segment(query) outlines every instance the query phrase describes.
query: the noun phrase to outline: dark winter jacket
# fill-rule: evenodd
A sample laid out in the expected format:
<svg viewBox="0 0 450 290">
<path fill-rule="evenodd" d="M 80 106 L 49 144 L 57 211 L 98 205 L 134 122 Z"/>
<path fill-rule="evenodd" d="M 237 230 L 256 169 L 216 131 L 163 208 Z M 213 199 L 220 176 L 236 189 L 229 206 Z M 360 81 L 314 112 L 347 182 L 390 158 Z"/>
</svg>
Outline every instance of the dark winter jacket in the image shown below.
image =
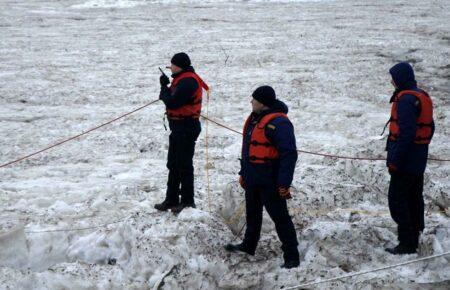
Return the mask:
<svg viewBox="0 0 450 290">
<path fill-rule="evenodd" d="M 195 93 L 198 89 L 198 85 L 197 81 L 193 78 L 185 78 L 181 79 L 172 93 L 169 88 L 165 86 L 161 87 L 160 98 L 164 103 L 168 109 L 176 109 L 181 107 L 188 103 L 195 97 Z M 193 119 L 173 120 L 169 119 L 169 126 L 172 131 L 182 131 L 184 132 L 189 131 L 199 131 L 201 127 L 199 119 Z M 190 71 L 188 72 L 195 72 L 194 67 L 190 67 L 182 72 Z M 183 72 L 171 75 L 173 79 L 174 78 Z"/>
<path fill-rule="evenodd" d="M 265 133 L 270 142 L 277 148 L 279 155 L 278 159 L 269 163 L 263 164 L 259 164 L 251 163 L 249 159 L 249 145 L 255 122 L 251 120 L 248 126 L 247 133 L 244 137 L 242 149 L 241 169 L 239 173 L 243 178 L 247 187 L 258 185 L 276 187 L 282 186 L 287 187 L 291 185 L 293 178 L 296 162 L 298 157 L 293 125 L 288 119 L 281 117 L 277 117 L 268 123 L 274 126 L 266 126 Z M 270 113 L 279 112 L 288 114 L 288 107 L 282 102 L 277 100 L 275 105 L 270 109 L 259 114 L 253 113 L 251 115 L 252 120 L 259 120 L 266 115 Z"/>
<path fill-rule="evenodd" d="M 399 172 L 403 172 L 413 174 L 423 174 L 426 167 L 428 155 L 428 145 L 420 145 L 414 143 L 417 127 L 416 120 L 420 114 L 420 104 L 417 98 L 413 95 L 406 94 L 401 97 L 398 103 L 398 123 L 400 130 L 400 135 L 396 141 L 392 141 L 388 139 L 386 148 L 387 154 L 387 165 L 391 164 L 395 166 Z M 394 81 L 398 88 L 391 99 L 391 103 L 394 99 L 395 95 L 404 90 L 410 90 L 421 91 L 417 86 L 413 70 L 411 66 L 407 63 L 399 63 L 391 68 L 389 71 Z M 433 133 L 434 131 L 434 123 L 433 125 Z"/>
</svg>

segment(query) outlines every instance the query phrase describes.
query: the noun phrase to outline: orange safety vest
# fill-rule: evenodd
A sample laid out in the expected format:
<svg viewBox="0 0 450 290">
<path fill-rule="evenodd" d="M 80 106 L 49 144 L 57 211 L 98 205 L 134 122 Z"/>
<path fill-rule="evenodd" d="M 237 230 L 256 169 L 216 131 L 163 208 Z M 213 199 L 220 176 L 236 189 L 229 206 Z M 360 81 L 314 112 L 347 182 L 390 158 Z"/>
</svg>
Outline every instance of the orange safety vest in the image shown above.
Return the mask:
<svg viewBox="0 0 450 290">
<path fill-rule="evenodd" d="M 195 73 L 193 72 L 184 72 L 174 78 L 169 88 L 172 93 L 174 92 L 177 85 L 182 79 L 189 78 L 194 78 L 197 82 L 198 88 L 193 97 L 191 102 L 180 107 L 176 109 L 168 109 L 166 110 L 168 118 L 174 120 L 181 120 L 191 118 L 195 119 L 200 117 L 202 105 L 202 98 L 203 90 L 204 88 L 207 92 L 209 89 L 208 85 Z"/>
<path fill-rule="evenodd" d="M 276 148 L 269 140 L 266 136 L 265 131 L 266 126 L 269 122 L 278 117 L 282 117 L 288 119 L 287 115 L 283 113 L 270 113 L 260 119 L 254 127 L 251 135 L 249 147 L 249 152 L 248 156 L 251 163 L 256 163 L 261 164 L 266 163 L 273 160 L 278 159 L 279 154 Z M 244 140 L 247 133 L 248 126 L 251 120 L 251 116 L 249 116 L 246 121 L 244 127 Z"/>
<path fill-rule="evenodd" d="M 406 94 L 412 95 L 416 96 L 420 103 L 421 109 L 420 114 L 416 120 L 417 127 L 415 136 L 414 143 L 419 144 L 430 144 L 432 136 L 433 116 L 433 106 L 432 101 L 429 95 L 425 91 L 421 92 L 410 90 L 406 90 L 400 92 L 394 99 L 391 110 L 391 114 L 389 130 L 389 140 L 393 141 L 397 140 L 400 133 L 400 129 L 398 123 L 398 103 L 401 97 Z"/>
</svg>

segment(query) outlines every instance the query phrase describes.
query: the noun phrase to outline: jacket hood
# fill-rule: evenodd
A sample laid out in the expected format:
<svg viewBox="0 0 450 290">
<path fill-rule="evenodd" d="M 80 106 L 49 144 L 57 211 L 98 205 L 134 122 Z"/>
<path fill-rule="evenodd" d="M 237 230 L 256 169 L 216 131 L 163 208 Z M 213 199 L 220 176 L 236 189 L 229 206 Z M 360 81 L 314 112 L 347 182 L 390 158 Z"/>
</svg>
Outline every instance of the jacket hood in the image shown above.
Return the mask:
<svg viewBox="0 0 450 290">
<path fill-rule="evenodd" d="M 277 99 L 276 99 L 274 104 L 269 110 L 271 113 L 276 112 L 280 112 L 286 114 L 288 113 L 288 106 L 283 102 Z"/>
<path fill-rule="evenodd" d="M 412 67 L 409 63 L 405 62 L 400 62 L 392 67 L 389 71 L 395 83 L 399 90 L 413 89 L 417 87 L 417 84 L 415 79 L 415 75 Z"/>
</svg>

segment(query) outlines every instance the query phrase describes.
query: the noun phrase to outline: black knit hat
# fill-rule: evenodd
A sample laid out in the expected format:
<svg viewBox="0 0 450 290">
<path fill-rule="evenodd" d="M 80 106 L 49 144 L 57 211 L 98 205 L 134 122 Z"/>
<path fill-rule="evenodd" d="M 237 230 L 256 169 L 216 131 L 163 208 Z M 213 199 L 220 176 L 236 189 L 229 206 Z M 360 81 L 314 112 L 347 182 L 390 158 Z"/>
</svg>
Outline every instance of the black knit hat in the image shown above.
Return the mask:
<svg viewBox="0 0 450 290">
<path fill-rule="evenodd" d="M 174 55 L 171 60 L 171 63 L 183 69 L 187 69 L 190 65 L 191 67 L 191 61 L 189 57 L 186 53 L 182 52 L 181 52 Z"/>
<path fill-rule="evenodd" d="M 269 107 L 273 106 L 276 100 L 276 96 L 275 92 L 273 88 L 269 86 L 260 86 L 253 92 L 252 97 L 261 103 L 268 107 Z"/>
</svg>

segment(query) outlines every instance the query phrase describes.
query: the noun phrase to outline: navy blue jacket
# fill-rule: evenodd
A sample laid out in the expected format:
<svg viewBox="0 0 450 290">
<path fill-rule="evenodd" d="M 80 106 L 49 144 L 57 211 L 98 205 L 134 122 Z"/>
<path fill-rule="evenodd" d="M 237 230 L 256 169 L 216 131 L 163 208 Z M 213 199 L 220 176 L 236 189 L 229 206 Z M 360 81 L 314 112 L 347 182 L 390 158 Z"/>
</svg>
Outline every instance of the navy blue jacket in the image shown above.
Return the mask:
<svg viewBox="0 0 450 290">
<path fill-rule="evenodd" d="M 398 123 L 400 130 L 400 134 L 396 141 L 387 141 L 386 149 L 387 153 L 387 165 L 391 164 L 397 167 L 397 171 L 412 174 L 423 174 L 426 167 L 428 156 L 428 145 L 415 144 L 414 141 L 417 127 L 416 120 L 420 114 L 420 102 L 416 96 L 407 94 L 401 97 L 398 103 Z M 402 62 L 392 67 L 389 71 L 397 87 L 391 100 L 392 103 L 397 94 L 404 90 L 410 90 L 421 91 L 417 86 L 415 79 L 413 68 L 408 63 Z M 434 132 L 434 122 L 432 131 Z"/>
<path fill-rule="evenodd" d="M 244 136 L 242 150 L 241 169 L 239 174 L 243 177 L 246 187 L 256 186 L 285 187 L 289 187 L 292 183 L 296 162 L 298 157 L 293 125 L 288 119 L 281 117 L 277 117 L 268 123 L 274 126 L 266 126 L 265 131 L 266 136 L 273 145 L 278 149 L 279 157 L 276 161 L 264 164 L 259 164 L 251 163 L 249 159 L 249 145 L 255 122 L 270 113 L 280 112 L 288 114 L 288 107 L 282 102 L 277 100 L 274 106 L 270 109 L 259 114 L 251 113 L 251 120 L 248 125 L 247 134 Z"/>
</svg>

